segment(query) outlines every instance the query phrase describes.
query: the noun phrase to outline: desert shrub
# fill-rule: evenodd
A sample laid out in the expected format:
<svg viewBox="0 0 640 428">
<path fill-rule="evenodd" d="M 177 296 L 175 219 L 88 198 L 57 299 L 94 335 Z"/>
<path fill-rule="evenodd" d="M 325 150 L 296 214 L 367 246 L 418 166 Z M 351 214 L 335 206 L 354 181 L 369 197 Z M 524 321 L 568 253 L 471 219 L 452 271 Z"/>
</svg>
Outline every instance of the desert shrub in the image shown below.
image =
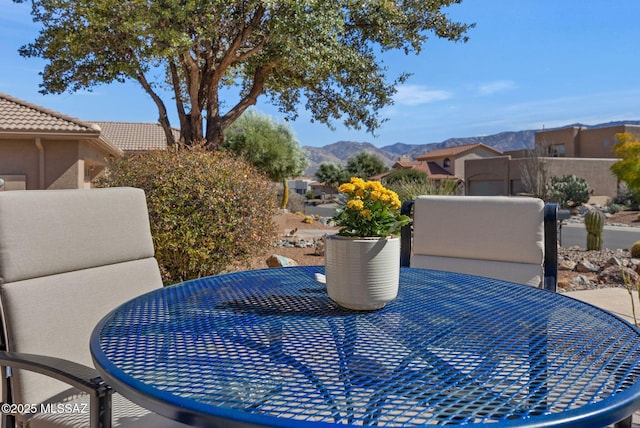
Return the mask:
<svg viewBox="0 0 640 428">
<path fill-rule="evenodd" d="M 388 184 L 387 187 L 397 193 L 400 200 L 403 201 L 412 200 L 421 195 L 456 195 L 459 189 L 457 180 L 448 179 L 437 182 L 428 178 L 426 182 L 406 181 L 398 181 L 392 184 Z"/>
<path fill-rule="evenodd" d="M 104 187 L 127 186 L 142 188 L 146 193 L 155 252 L 165 284 L 220 273 L 232 266 L 240 266 L 258 252 L 264 252 L 276 236 L 275 225 L 272 220 L 277 201 L 272 183 L 254 169 L 250 164 L 231 155 L 219 152 L 209 152 L 200 148 L 152 152 L 116 160 L 109 168 L 109 173 L 97 184 Z"/>
<path fill-rule="evenodd" d="M 383 184 L 388 187 L 389 186 L 399 182 L 409 182 L 420 183 L 425 184 L 429 182 L 429 176 L 425 172 L 414 169 L 402 169 L 396 170 L 392 172 L 385 176 L 382 180 Z"/>
<path fill-rule="evenodd" d="M 299 193 L 290 192 L 286 208 L 291 212 L 304 211 L 305 203 L 306 199 L 305 196 L 298 194 Z"/>
<path fill-rule="evenodd" d="M 563 208 L 574 207 L 579 206 L 588 202 L 590 195 L 590 190 L 586 181 L 582 178 L 572 175 L 564 175 L 560 177 L 556 176 L 551 178 L 550 191 L 550 200 L 558 203 Z"/>
<path fill-rule="evenodd" d="M 611 203 L 608 207 L 608 212 L 612 214 L 618 213 L 624 209 L 624 206 L 615 203 Z"/>
</svg>

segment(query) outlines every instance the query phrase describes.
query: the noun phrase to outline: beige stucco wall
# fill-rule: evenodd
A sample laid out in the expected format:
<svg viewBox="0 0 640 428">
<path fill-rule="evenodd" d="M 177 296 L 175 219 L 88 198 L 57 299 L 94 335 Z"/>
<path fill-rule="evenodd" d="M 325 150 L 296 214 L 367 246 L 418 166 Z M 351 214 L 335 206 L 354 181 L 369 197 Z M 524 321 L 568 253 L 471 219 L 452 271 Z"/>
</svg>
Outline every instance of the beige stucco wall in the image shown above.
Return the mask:
<svg viewBox="0 0 640 428">
<path fill-rule="evenodd" d="M 524 162 L 524 159 L 512 159 L 508 156 L 484 159 L 473 159 L 466 162 L 467 179 L 465 183 L 466 194 L 476 194 L 473 189 L 491 190 L 495 194 L 499 194 L 494 192 L 496 188 L 501 189 L 503 195 L 515 194 L 521 191 L 519 182 L 521 174 L 520 164 Z M 593 196 L 602 196 L 615 197 L 617 193 L 617 178 L 610 172 L 610 166 L 618 159 L 592 159 L 570 158 L 543 158 L 547 165 L 549 177 L 573 174 L 586 180 L 592 190 Z M 483 185 L 481 186 L 474 186 L 473 180 Z M 499 185 L 491 182 L 498 179 Z"/>
<path fill-rule="evenodd" d="M 607 196 L 612 198 L 617 195 L 617 188 L 618 182 L 617 178 L 610 170 L 610 166 L 619 159 L 590 159 L 568 158 L 548 158 L 548 170 L 550 176 L 561 176 L 567 174 L 572 174 L 585 179 L 592 191 L 592 196 Z"/>
<path fill-rule="evenodd" d="M 88 140 L 40 137 L 5 137 L 0 139 L 0 176 L 11 176 L 13 180 L 19 179 L 21 175 L 26 177 L 23 188 L 28 190 L 43 189 L 69 189 L 90 187 L 90 182 L 103 171 L 107 161 L 107 153 L 99 149 Z M 5 190 L 21 188 L 13 183 L 11 187 Z"/>
<path fill-rule="evenodd" d="M 465 185 L 465 193 L 468 195 L 477 195 L 486 194 L 487 186 L 492 189 L 491 195 L 509 195 L 509 183 L 507 179 L 509 175 L 510 156 L 500 156 L 502 157 L 484 158 L 477 158 L 467 159 L 464 167 L 466 176 Z M 479 189 L 477 183 L 484 182 L 482 187 Z"/>
<path fill-rule="evenodd" d="M 551 147 L 560 145 L 564 145 L 564 157 L 579 157 L 579 155 L 575 142 L 580 129 L 579 127 L 569 127 L 571 128 L 566 128 L 551 130 L 540 131 L 535 134 L 535 143 L 536 147 Z"/>
<path fill-rule="evenodd" d="M 632 125 L 621 125 L 601 128 L 594 128 L 590 129 L 577 127 L 540 131 L 535 134 L 535 142 L 536 146 L 545 146 L 564 145 L 565 148 L 564 157 L 592 158 L 615 158 L 612 149 L 617 140 L 615 134 L 627 132 L 640 137 L 640 126 Z"/>
<path fill-rule="evenodd" d="M 28 189 L 38 189 L 38 152 L 34 142 L 29 143 L 23 140 L 11 139 L 6 140 L 0 140 L 0 176 L 7 175 L 26 175 L 26 180 L 25 187 Z"/>
</svg>

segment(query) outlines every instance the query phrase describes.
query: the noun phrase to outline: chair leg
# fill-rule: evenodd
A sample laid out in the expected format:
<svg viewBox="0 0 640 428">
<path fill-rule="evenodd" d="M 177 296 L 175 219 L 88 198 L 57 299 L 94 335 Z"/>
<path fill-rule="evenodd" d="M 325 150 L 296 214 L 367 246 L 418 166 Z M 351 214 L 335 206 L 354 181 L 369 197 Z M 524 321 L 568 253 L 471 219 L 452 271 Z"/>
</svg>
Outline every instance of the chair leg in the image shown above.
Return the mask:
<svg viewBox="0 0 640 428">
<path fill-rule="evenodd" d="M 614 427 L 617 428 L 632 428 L 632 423 L 633 415 L 631 415 L 625 419 L 614 424 Z"/>
<path fill-rule="evenodd" d="M 91 396 L 90 401 L 90 424 L 91 428 L 111 428 L 112 424 L 112 398 L 113 390 L 105 384 L 105 388 L 100 390 L 97 395 Z"/>
</svg>

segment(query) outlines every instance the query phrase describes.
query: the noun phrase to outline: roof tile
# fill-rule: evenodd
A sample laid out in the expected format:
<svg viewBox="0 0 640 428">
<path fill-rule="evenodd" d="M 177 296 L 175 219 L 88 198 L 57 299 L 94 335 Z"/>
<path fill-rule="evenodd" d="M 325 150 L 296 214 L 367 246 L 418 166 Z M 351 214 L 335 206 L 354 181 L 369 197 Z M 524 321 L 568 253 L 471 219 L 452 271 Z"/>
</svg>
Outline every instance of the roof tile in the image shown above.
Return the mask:
<svg viewBox="0 0 640 428">
<path fill-rule="evenodd" d="M 0 132 L 47 132 L 62 133 L 67 132 L 96 134 L 100 131 L 91 124 L 80 120 L 10 96 L 0 92 Z"/>
<path fill-rule="evenodd" d="M 477 148 L 483 148 L 496 153 L 497 154 L 502 154 L 501 152 L 489 146 L 485 145 L 481 143 L 477 143 L 471 144 L 457 146 L 447 147 L 439 149 L 436 149 L 416 157 L 417 160 L 424 160 L 446 156 L 456 156 Z"/>
<path fill-rule="evenodd" d="M 155 123 L 111 122 L 95 121 L 91 121 L 100 127 L 102 134 L 123 151 L 167 150 L 167 143 L 161 124 Z M 179 130 L 172 128 L 176 141 L 179 137 Z"/>
</svg>

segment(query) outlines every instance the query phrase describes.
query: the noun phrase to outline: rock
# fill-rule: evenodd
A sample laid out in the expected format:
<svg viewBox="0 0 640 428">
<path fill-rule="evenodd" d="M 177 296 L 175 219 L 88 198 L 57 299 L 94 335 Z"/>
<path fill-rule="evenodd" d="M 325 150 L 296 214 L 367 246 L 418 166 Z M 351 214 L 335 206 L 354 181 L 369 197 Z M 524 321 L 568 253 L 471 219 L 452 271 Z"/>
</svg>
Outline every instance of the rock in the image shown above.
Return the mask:
<svg viewBox="0 0 640 428">
<path fill-rule="evenodd" d="M 324 237 L 319 239 L 318 239 L 315 244 L 314 254 L 320 256 L 324 256 L 325 252 L 325 244 Z"/>
<path fill-rule="evenodd" d="M 623 266 L 623 262 L 618 258 L 614 256 L 615 257 L 611 257 L 607 262 L 607 266 Z"/>
<path fill-rule="evenodd" d="M 623 277 L 623 272 L 628 284 L 635 284 L 638 282 L 639 276 L 635 271 L 627 267 L 619 266 L 611 266 L 606 268 L 598 275 L 598 279 L 602 282 L 608 284 L 625 284 Z"/>
<path fill-rule="evenodd" d="M 582 260 L 576 264 L 575 269 L 578 272 L 586 273 L 591 272 L 597 272 L 599 269 L 599 267 L 589 261 L 585 259 Z"/>
<path fill-rule="evenodd" d="M 269 257 L 266 261 L 267 266 L 271 268 L 278 267 L 283 267 L 298 266 L 298 264 L 295 260 L 279 255 L 274 254 Z"/>
<path fill-rule="evenodd" d="M 576 263 L 570 260 L 566 259 L 563 259 L 558 261 L 558 268 L 559 270 L 572 271 L 576 268 Z"/>
</svg>

